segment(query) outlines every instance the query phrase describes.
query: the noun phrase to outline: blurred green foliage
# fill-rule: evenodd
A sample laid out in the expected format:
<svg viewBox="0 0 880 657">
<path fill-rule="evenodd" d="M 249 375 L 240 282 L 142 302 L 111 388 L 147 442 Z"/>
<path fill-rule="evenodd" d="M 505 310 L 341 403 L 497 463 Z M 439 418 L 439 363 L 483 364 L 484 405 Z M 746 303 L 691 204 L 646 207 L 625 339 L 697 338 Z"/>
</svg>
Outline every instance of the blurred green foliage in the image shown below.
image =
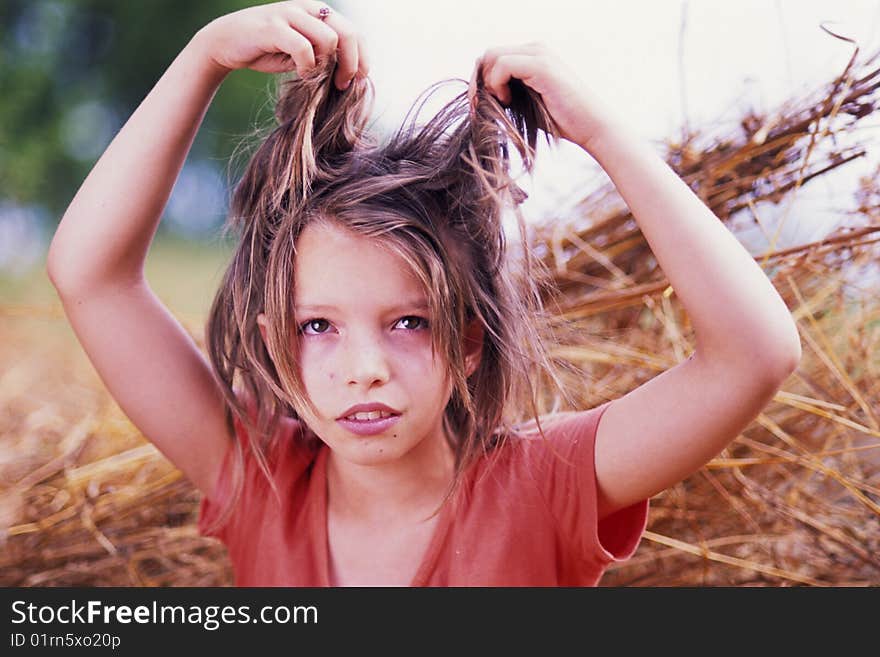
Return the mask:
<svg viewBox="0 0 880 657">
<path fill-rule="evenodd" d="M 212 301 L 232 254 L 232 248 L 228 242 L 215 239 L 192 241 L 169 234 L 153 242 L 145 264 L 145 275 L 152 289 L 166 306 L 177 316 L 199 323 L 206 317 Z M 55 326 L 59 332 L 68 333 L 71 329 L 61 311 L 58 293 L 49 281 L 44 267 L 35 267 L 17 276 L 6 275 L 0 268 L 0 329 L 22 321 L 35 321 Z M 47 317 L 45 311 L 53 307 L 58 313 Z"/>
<path fill-rule="evenodd" d="M 1 0 L 0 5 L 0 201 L 16 205 L 42 207 L 56 223 L 90 169 L 121 126 L 195 32 L 215 17 L 261 2 L 236 0 L 145 0 L 132 3 L 120 0 Z M 244 69 L 228 76 L 215 98 L 190 154 L 190 160 L 210 162 L 224 177 L 229 157 L 256 125 L 264 126 L 272 118 L 267 103 L 273 77 Z"/>
</svg>

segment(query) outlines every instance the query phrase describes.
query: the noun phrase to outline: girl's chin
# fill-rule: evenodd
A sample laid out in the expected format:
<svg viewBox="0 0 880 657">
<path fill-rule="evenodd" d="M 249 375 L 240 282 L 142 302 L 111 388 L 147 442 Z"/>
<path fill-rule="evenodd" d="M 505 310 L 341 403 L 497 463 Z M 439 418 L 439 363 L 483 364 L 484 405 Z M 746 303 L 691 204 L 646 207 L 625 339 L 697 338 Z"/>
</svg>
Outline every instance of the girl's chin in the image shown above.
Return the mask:
<svg viewBox="0 0 880 657">
<path fill-rule="evenodd" d="M 330 445 L 331 449 L 342 459 L 350 463 L 361 466 L 379 466 L 394 462 L 402 456 L 401 446 L 389 444 L 388 438 L 360 438 L 355 441 L 349 439 L 342 445 Z"/>
</svg>

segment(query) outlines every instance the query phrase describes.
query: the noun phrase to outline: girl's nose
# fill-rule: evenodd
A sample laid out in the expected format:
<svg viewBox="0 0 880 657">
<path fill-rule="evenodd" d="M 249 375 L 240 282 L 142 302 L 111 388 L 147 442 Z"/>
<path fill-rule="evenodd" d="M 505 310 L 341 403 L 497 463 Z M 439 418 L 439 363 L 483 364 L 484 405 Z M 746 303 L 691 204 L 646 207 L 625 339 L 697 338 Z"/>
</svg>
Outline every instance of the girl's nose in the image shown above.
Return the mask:
<svg viewBox="0 0 880 657">
<path fill-rule="evenodd" d="M 382 384 L 388 382 L 390 375 L 390 371 L 388 359 L 381 345 L 374 340 L 353 340 L 346 354 L 348 378 L 350 384 L 369 386 L 376 384 Z"/>
</svg>

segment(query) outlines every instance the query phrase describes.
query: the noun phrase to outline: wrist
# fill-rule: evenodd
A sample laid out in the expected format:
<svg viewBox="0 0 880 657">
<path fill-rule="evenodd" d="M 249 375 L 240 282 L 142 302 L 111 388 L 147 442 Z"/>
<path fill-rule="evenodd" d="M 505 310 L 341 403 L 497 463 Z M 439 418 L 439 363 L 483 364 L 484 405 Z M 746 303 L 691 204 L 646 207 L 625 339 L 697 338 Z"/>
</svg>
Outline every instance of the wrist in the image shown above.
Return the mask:
<svg viewBox="0 0 880 657">
<path fill-rule="evenodd" d="M 212 55 L 209 46 L 210 40 L 206 34 L 207 25 L 193 35 L 188 44 L 185 46 L 184 51 L 191 59 L 195 63 L 199 70 L 211 83 L 219 85 L 232 70 L 220 64 Z"/>
<path fill-rule="evenodd" d="M 620 138 L 624 138 L 629 134 L 625 126 L 619 122 L 609 118 L 605 118 L 595 123 L 589 133 L 576 142 L 580 146 L 592 156 L 598 159 L 608 148 L 609 143 Z"/>
</svg>

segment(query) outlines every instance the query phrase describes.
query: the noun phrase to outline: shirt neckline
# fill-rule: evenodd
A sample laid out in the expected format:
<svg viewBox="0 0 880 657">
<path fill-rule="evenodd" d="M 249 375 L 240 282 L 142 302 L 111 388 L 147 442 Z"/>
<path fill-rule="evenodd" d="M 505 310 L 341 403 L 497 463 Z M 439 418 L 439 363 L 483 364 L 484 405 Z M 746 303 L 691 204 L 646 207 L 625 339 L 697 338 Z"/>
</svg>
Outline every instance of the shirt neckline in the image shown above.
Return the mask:
<svg viewBox="0 0 880 657">
<path fill-rule="evenodd" d="M 315 521 L 312 526 L 318 537 L 317 545 L 321 582 L 321 586 L 330 587 L 329 563 L 330 559 L 329 551 L 328 514 L 327 466 L 329 447 L 322 443 L 317 456 L 314 474 L 316 480 L 313 484 L 317 486 L 318 502 L 315 506 Z M 431 538 L 409 587 L 424 586 L 436 562 L 449 529 L 453 500 L 447 500 L 442 506 Z"/>
</svg>

